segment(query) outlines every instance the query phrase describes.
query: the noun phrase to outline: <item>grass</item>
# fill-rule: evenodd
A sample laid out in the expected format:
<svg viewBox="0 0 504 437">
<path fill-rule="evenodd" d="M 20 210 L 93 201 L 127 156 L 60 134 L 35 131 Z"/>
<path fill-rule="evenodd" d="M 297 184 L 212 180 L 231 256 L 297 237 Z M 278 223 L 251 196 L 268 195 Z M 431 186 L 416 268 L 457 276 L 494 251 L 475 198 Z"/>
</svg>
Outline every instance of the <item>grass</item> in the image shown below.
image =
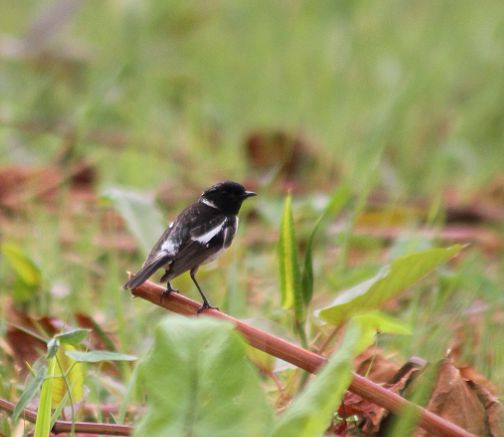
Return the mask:
<svg viewBox="0 0 504 437">
<path fill-rule="evenodd" d="M 301 240 L 307 237 L 311 222 L 319 215 L 313 196 L 330 193 L 338 184 L 348 183 L 357 197 L 368 190 L 383 192 L 396 204 L 423 197 L 433 210 L 433 223 L 442 226 L 443 191 L 451 188 L 465 201 L 488 187 L 504 167 L 503 83 L 504 15 L 499 0 L 487 1 L 484 8 L 467 0 L 454 2 L 355 1 L 289 2 L 219 1 L 153 1 L 141 3 L 88 1 L 46 44 L 59 55 L 64 45 L 83 60 L 45 64 L 20 58 L 3 61 L 0 67 L 0 165 L 51 165 L 65 142 L 55 127 L 64 123 L 76 131 L 73 155 L 91 161 L 98 172 L 98 191 L 112 184 L 153 192 L 166 182 L 172 199 L 164 213 L 170 218 L 205 187 L 222 178 L 258 180 L 247 159 L 243 141 L 251 131 L 280 129 L 307 137 L 317 165 L 298 178 L 305 192 L 294 195 L 294 215 Z M 16 241 L 43 271 L 44 285 L 24 308 L 33 315 L 49 314 L 72 324 L 74 311 L 88 313 L 117 335 L 120 352 L 140 354 L 148 348 L 153 328 L 163 312 L 131 299 L 120 287 L 125 278 L 123 271 L 139 266 L 142 255 L 96 244 L 97 235 L 116 232 L 105 206 L 94 202 L 80 204 L 64 186 L 52 208 L 30 201 L 1 238 Z M 502 253 L 491 253 L 473 244 L 459 262 L 407 292 L 390 312 L 414 326 L 412 338 L 380 337 L 379 345 L 403 358 L 413 354 L 432 360 L 442 358 L 457 338 L 462 358 L 500 386 L 504 383 L 504 355 L 493 342 L 504 334 L 497 320 L 504 307 Z M 256 203 L 257 220 L 245 213 L 236 243 L 217 265 L 202 273 L 202 281 L 216 303 L 238 316 L 273 320 L 289 336 L 288 318 L 280 309 L 274 237 L 277 233 L 282 199 L 278 185 L 263 185 Z M 315 249 L 315 307 L 329 300 L 337 291 L 368 276 L 405 242 L 386 247 L 381 240 L 330 230 Z M 51 2 L 24 2 L 3 6 L 0 22 L 3 33 L 18 37 Z M 20 383 L 5 351 L 0 352 L 0 396 L 10 398 Z M 119 391 L 102 389 L 99 372 L 92 372 L 90 402 L 117 401 L 129 380 L 121 380 Z M 0 268 L 2 320 L 6 320 L 12 276 L 3 262 Z M 95 139 L 91 132 L 120 135 L 121 145 Z M 27 122 L 46 123 L 50 127 L 39 133 L 18 126 Z M 182 276 L 176 285 L 193 297 L 198 296 L 187 278 Z M 403 232 L 412 239 L 419 220 Z M 53 291 L 58 284 L 69 292 L 62 297 Z M 486 306 L 487 311 L 474 315 L 475 303 Z M 355 207 L 348 207 L 344 221 L 348 223 Z M 347 241 L 347 257 L 339 248 Z M 61 243 L 69 234 L 72 244 Z"/>
</svg>

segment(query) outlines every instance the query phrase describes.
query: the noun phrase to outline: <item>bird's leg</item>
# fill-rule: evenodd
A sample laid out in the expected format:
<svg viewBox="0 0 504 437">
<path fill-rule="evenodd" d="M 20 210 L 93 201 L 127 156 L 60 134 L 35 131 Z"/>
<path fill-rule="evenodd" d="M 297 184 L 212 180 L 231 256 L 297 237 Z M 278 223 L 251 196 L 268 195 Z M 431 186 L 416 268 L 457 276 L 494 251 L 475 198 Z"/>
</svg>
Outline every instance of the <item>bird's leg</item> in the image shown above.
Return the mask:
<svg viewBox="0 0 504 437">
<path fill-rule="evenodd" d="M 172 287 L 170 282 L 168 279 L 169 273 L 168 269 L 159 281 L 163 282 L 165 281 L 167 282 L 167 286 L 166 290 L 163 291 L 161 295 L 161 302 L 162 302 L 164 298 L 168 296 L 173 292 L 179 293 L 179 290 Z"/>
<path fill-rule="evenodd" d="M 211 308 L 209 309 L 214 309 L 218 310 L 218 308 L 214 306 L 211 305 L 208 301 L 206 297 L 198 283 L 195 277 L 195 275 L 197 271 L 197 267 L 192 269 L 191 268 L 190 274 L 191 278 L 195 284 L 203 300 L 203 302 L 202 306 L 198 309 L 197 313 L 199 314 L 200 313 L 206 309 Z"/>
</svg>

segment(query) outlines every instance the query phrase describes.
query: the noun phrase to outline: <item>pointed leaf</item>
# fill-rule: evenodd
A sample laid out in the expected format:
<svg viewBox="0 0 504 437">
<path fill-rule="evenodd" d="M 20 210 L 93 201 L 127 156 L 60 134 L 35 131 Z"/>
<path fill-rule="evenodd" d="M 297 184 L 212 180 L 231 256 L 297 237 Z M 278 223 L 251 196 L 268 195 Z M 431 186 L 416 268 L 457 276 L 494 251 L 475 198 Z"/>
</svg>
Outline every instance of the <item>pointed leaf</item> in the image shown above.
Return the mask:
<svg viewBox="0 0 504 437">
<path fill-rule="evenodd" d="M 354 356 L 361 352 L 362 348 L 360 326 L 352 325 L 347 328 L 343 342 L 336 353 L 331 357 L 326 365 L 301 395 L 297 397 L 281 417 L 274 428 L 271 437 L 304 437 L 321 436 L 328 427 L 339 404 L 352 379 L 352 365 Z"/>
<path fill-rule="evenodd" d="M 319 311 L 319 315 L 328 322 L 334 324 L 340 324 L 354 315 L 378 308 L 391 298 L 395 296 L 427 274 L 431 272 L 461 251 L 464 245 L 455 245 L 447 248 L 435 248 L 401 257 L 395 260 L 391 264 L 384 267 L 372 278 L 361 283 L 343 292 L 327 307 Z"/>
<path fill-rule="evenodd" d="M 47 358 L 50 359 L 54 357 L 59 349 L 60 345 L 60 342 L 58 338 L 54 337 L 47 342 Z"/>
<path fill-rule="evenodd" d="M 287 309 L 294 308 L 296 321 L 301 322 L 305 320 L 305 308 L 301 286 L 301 274 L 298 259 L 296 238 L 294 228 L 292 210 L 292 202 L 290 193 L 285 200 L 280 228 L 280 235 L 278 245 L 278 259 L 280 272 L 281 298 L 283 308 Z"/>
<path fill-rule="evenodd" d="M 47 366 L 44 365 L 39 368 L 37 372 L 30 380 L 20 397 L 18 403 L 17 403 L 13 412 L 12 419 L 13 423 L 16 423 L 19 417 L 23 411 L 29 403 L 35 396 L 37 394 L 43 383 L 47 373 Z"/>
<path fill-rule="evenodd" d="M 272 417 L 272 410 L 266 401 L 257 373 L 246 358 L 244 342 L 231 324 L 204 317 L 197 319 L 189 319 L 176 316 L 164 319 L 157 328 L 154 344 L 146 360 L 141 363 L 139 371 L 139 380 L 147 392 L 148 406 L 147 413 L 135 428 L 134 436 L 205 436 L 222 437 L 233 436 L 248 437 L 265 436 L 271 427 Z"/>
<path fill-rule="evenodd" d="M 76 329 L 61 333 L 54 336 L 62 343 L 67 344 L 75 346 L 79 345 L 88 335 L 91 331 L 88 329 L 77 328 L 79 329 Z"/>
<path fill-rule="evenodd" d="M 78 362 L 84 362 L 95 363 L 107 361 L 133 361 L 137 360 L 137 357 L 130 355 L 115 352 L 98 350 L 94 351 L 70 351 L 68 350 L 64 352 L 67 356 Z"/>
<path fill-rule="evenodd" d="M 338 213 L 348 200 L 350 195 L 350 190 L 346 185 L 342 185 L 334 192 L 316 222 L 309 237 L 306 245 L 302 278 L 302 290 L 304 302 L 306 307 L 310 303 L 313 293 L 314 282 L 313 275 L 313 246 L 315 238 L 324 221 L 329 217 Z"/>
<path fill-rule="evenodd" d="M 135 192 L 127 189 L 116 187 L 111 187 L 103 191 L 102 196 L 112 202 L 114 206 L 125 221 L 128 228 L 146 255 L 162 233 L 165 226 L 163 225 L 164 221 L 162 215 L 156 205 L 153 198 L 144 193 Z"/>
</svg>

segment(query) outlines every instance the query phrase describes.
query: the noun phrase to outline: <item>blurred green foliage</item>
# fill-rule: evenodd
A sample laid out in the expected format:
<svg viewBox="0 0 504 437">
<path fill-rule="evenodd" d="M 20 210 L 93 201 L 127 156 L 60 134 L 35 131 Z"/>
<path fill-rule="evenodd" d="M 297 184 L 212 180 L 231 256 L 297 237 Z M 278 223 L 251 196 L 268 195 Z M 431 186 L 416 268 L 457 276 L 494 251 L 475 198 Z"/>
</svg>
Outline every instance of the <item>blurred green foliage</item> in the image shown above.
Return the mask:
<svg viewBox="0 0 504 437">
<path fill-rule="evenodd" d="M 504 167 L 504 10 L 501 2 L 375 0 L 309 1 L 151 0 L 142 2 L 82 0 L 48 1 L 3 2 L 0 19 L 0 166 L 65 166 L 82 159 L 92 164 L 98 176 L 94 194 L 106 193 L 107 187 L 116 187 L 109 199 L 124 215 L 139 248 L 128 246 L 128 231 L 117 225 L 108 203 L 74 198 L 66 183 L 61 184 L 49 207 L 30 198 L 17 210 L 0 211 L 3 260 L 0 264 L 0 334 L 5 335 L 12 296 L 30 315 L 52 315 L 75 327 L 76 313 L 89 314 L 116 350 L 140 356 L 149 348 L 155 323 L 165 312 L 131 297 L 121 289 L 126 270 L 136 270 L 161 224 L 165 225 L 204 188 L 224 177 L 257 184 L 258 198 L 243 208 L 237 240 L 217 263 L 201 268 L 201 281 L 215 302 L 225 302 L 226 309 L 259 325 L 268 320 L 267 330 L 292 339 L 291 315 L 281 309 L 276 251 L 285 186 L 273 177 L 281 170 L 274 164 L 265 177 L 254 169 L 245 145 L 252 132 L 280 132 L 303 139 L 302 172 L 291 175 L 300 193 L 292 191 L 292 223 L 308 283 L 306 314 L 308 338 L 322 330 L 312 312 L 329 304 L 339 292 L 374 276 L 384 264 L 414 249 L 442 245 L 415 231 L 425 222 L 443 229 L 443 192 L 451 189 L 464 202 L 501 175 Z M 411 329 L 412 336 L 379 335 L 379 346 L 399 353 L 402 360 L 413 354 L 434 362 L 455 345 L 462 359 L 502 387 L 504 380 L 504 350 L 495 347 L 495 338 L 504 335 L 502 323 L 504 267 L 502 253 L 474 244 L 456 261 L 402 294 L 386 312 Z M 384 193 L 398 205 L 421 196 L 427 203 L 428 214 L 411 216 L 398 224 L 384 211 L 371 225 L 389 224 L 404 230 L 394 241 L 353 233 L 371 192 Z M 124 419 L 127 402 L 141 403 L 142 399 L 129 383 L 130 369 L 124 366 L 114 384 L 106 385 L 99 373 L 86 375 L 90 403 L 116 403 L 127 393 L 120 417 Z M 0 397 L 8 398 L 21 390 L 11 357 L 3 348 L 0 352 Z M 350 187 L 342 219 L 329 216 L 316 235 L 311 233 L 336 187 Z M 198 293 L 184 275 L 174 285 L 193 298 Z M 162 221 L 151 200 L 154 190 L 165 195 Z M 0 431 L 9 435 L 8 421 L 0 421 Z M 378 322 L 396 324 L 379 314 Z M 143 203 L 150 213 L 137 214 Z M 360 320 L 374 327 L 378 320 Z"/>
<path fill-rule="evenodd" d="M 210 175 L 240 177 L 245 167 L 242 150 L 243 137 L 252 129 L 265 127 L 302 131 L 313 140 L 323 167 L 315 179 L 323 181 L 335 165 L 346 180 L 357 181 L 368 160 L 384 149 L 379 172 L 380 183 L 396 194 L 427 193 L 448 183 L 468 190 L 487 181 L 504 164 L 502 115 L 504 59 L 504 16 L 500 1 L 486 2 L 484 7 L 468 0 L 444 2 L 424 1 L 280 1 L 268 2 L 219 0 L 185 2 L 152 0 L 144 2 L 80 2 L 75 14 L 36 45 L 45 49 L 31 62 L 20 56 L 0 67 L 1 115 L 11 121 L 39 121 L 51 123 L 69 123 L 76 128 L 82 153 L 94 153 L 104 169 L 104 178 L 147 188 L 169 176 L 206 184 Z M 44 137 L 26 135 L 18 142 L 13 141 L 20 133 L 6 128 L 0 129 L 2 159 L 21 159 L 36 152 L 45 155 L 59 143 L 51 130 Z M 0 27 L 19 39 L 52 2 L 28 2 L 4 4 Z M 115 129 L 123 135 L 129 153 L 121 153 L 86 135 L 92 130 Z M 51 61 L 46 52 L 51 52 L 57 61 Z"/>
</svg>

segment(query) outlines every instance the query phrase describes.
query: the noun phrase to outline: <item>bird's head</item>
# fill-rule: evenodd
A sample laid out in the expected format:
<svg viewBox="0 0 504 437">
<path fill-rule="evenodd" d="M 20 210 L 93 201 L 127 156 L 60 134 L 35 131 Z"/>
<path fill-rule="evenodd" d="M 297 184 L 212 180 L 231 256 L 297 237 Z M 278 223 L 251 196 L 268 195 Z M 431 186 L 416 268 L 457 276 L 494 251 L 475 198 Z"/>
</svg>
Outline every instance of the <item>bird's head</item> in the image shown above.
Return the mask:
<svg viewBox="0 0 504 437">
<path fill-rule="evenodd" d="M 200 197 L 200 201 L 208 206 L 216 208 L 226 214 L 236 214 L 238 213 L 242 203 L 245 199 L 256 195 L 256 193 L 246 190 L 241 184 L 231 181 L 225 181 L 216 184 L 204 191 Z"/>
</svg>

